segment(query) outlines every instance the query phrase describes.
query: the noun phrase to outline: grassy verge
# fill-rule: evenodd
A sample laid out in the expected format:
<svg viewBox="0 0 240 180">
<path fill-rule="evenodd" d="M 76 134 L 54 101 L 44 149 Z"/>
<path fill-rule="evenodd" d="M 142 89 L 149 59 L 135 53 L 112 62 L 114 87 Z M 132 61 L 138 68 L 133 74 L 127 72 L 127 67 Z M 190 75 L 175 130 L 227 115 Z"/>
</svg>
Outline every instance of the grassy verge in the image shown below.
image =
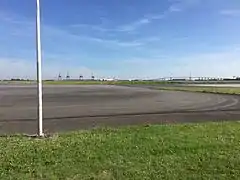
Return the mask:
<svg viewBox="0 0 240 180">
<path fill-rule="evenodd" d="M 57 135 L 48 139 L 31 139 L 19 136 L 11 137 L 4 137 L 0 138 L 0 179 L 80 179 L 100 179 L 104 180 L 113 179 L 152 179 L 238 179 L 240 175 L 240 124 L 236 122 L 231 123 L 216 123 L 187 125 L 168 125 L 158 126 L 122 128 L 117 130 L 111 129 L 102 129 L 64 134 Z"/>
<path fill-rule="evenodd" d="M 92 85 L 96 84 L 96 85 L 100 84 L 107 85 L 150 85 L 167 84 L 172 84 L 175 82 L 159 81 L 46 81 L 43 83 L 47 84 L 56 85 Z"/>
<path fill-rule="evenodd" d="M 78 80 L 74 81 L 70 80 L 72 81 L 43 81 L 44 84 L 51 85 L 102 85 L 100 84 L 107 85 L 153 85 L 170 84 L 180 84 L 177 82 L 159 81 L 129 81 L 125 80 L 115 81 L 93 81 L 89 80 L 79 81 Z M 19 84 L 23 85 L 28 84 L 36 84 L 36 81 L 0 81 L 0 84 Z"/>
<path fill-rule="evenodd" d="M 195 87 L 189 86 L 191 87 L 181 86 L 173 86 L 175 87 L 171 86 L 173 87 L 161 87 L 158 89 L 165 90 L 180 91 L 197 92 L 208 93 L 225 94 L 240 94 L 240 88 L 228 87 Z"/>
</svg>

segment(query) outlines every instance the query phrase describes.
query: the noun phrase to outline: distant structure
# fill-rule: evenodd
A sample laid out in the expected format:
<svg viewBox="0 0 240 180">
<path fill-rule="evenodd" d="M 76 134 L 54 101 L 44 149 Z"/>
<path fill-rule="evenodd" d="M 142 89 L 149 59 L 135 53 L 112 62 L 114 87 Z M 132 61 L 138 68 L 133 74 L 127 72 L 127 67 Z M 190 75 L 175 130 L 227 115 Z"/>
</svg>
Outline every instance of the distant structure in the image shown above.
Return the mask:
<svg viewBox="0 0 240 180">
<path fill-rule="evenodd" d="M 79 81 L 80 79 L 82 82 L 83 78 L 83 75 L 80 75 L 79 77 Z"/>
<path fill-rule="evenodd" d="M 91 78 L 91 80 L 95 80 L 95 77 L 92 73 Z"/>
<path fill-rule="evenodd" d="M 71 79 L 70 78 L 69 72 L 67 72 L 66 79 L 67 80 Z"/>
<path fill-rule="evenodd" d="M 189 80 L 192 81 L 192 73 L 190 72 Z"/>
<path fill-rule="evenodd" d="M 59 72 L 58 79 L 58 80 L 62 80 L 62 77 L 60 73 Z"/>
</svg>

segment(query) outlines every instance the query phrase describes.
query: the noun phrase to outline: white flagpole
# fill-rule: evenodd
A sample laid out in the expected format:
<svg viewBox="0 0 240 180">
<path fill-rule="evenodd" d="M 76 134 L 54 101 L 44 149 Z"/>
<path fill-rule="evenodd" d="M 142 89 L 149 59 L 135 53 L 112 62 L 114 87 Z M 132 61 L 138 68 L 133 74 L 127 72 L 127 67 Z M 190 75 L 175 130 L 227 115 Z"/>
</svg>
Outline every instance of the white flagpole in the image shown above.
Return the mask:
<svg viewBox="0 0 240 180">
<path fill-rule="evenodd" d="M 42 96 L 42 61 L 41 44 L 41 37 L 40 20 L 40 0 L 36 0 L 36 44 L 37 62 L 37 76 L 38 100 L 38 134 L 41 138 L 42 137 L 44 136 L 43 129 L 43 114 L 42 101 L 43 103 Z"/>
</svg>

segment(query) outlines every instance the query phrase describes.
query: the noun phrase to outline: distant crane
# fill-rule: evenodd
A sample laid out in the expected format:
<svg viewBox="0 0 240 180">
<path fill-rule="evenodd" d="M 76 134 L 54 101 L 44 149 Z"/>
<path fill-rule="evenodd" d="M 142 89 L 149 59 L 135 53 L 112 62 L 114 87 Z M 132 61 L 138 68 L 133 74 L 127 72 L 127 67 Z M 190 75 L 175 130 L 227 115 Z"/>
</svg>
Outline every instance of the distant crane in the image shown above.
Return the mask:
<svg viewBox="0 0 240 180">
<path fill-rule="evenodd" d="M 62 77 L 60 73 L 59 72 L 58 79 L 58 80 L 62 80 Z"/>
<path fill-rule="evenodd" d="M 71 79 L 70 78 L 69 72 L 67 72 L 66 79 L 67 80 Z"/>
<path fill-rule="evenodd" d="M 91 78 L 92 81 L 93 79 L 94 81 L 95 77 L 92 73 Z"/>
<path fill-rule="evenodd" d="M 79 77 L 79 81 L 80 79 L 82 82 L 83 78 L 83 75 L 80 75 Z"/>
<path fill-rule="evenodd" d="M 189 80 L 192 81 L 192 73 L 190 72 Z"/>
</svg>

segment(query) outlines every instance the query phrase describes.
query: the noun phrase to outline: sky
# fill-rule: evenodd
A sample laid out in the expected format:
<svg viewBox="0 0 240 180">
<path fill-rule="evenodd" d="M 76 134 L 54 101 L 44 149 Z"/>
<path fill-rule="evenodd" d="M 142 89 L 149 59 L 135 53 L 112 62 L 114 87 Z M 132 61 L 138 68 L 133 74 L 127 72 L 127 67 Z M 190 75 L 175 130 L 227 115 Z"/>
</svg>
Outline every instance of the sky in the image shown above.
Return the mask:
<svg viewBox="0 0 240 180">
<path fill-rule="evenodd" d="M 97 0 L 40 0 L 41 6 L 41 28 L 43 59 L 43 79 L 56 79 L 59 73 L 65 77 L 68 71 L 72 78 L 78 78 L 80 74 L 87 78 L 93 74 L 97 77 L 130 79 L 135 78 L 156 78 L 173 76 L 178 77 L 200 76 L 215 77 L 227 77 L 240 76 L 240 0 Z M 36 78 L 35 24 L 36 0 L 0 0 L 0 79 L 15 78 Z"/>
</svg>

